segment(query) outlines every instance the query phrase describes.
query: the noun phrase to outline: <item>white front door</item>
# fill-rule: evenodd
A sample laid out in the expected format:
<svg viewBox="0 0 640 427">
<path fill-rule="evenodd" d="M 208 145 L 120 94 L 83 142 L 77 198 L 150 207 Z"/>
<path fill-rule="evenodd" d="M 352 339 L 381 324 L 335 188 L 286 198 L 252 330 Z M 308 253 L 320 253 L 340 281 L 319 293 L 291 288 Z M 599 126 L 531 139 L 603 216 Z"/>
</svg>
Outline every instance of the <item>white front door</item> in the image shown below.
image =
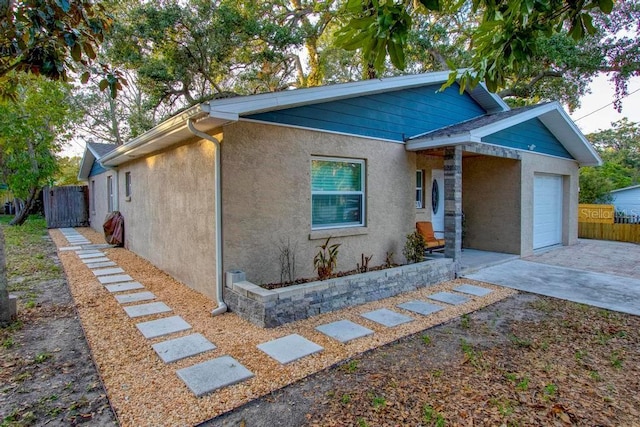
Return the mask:
<svg viewBox="0 0 640 427">
<path fill-rule="evenodd" d="M 533 249 L 537 249 L 560 244 L 562 243 L 562 219 L 563 191 L 563 183 L 562 176 L 554 175 L 541 175 L 535 175 L 534 182 L 534 214 L 533 237 Z"/>
<path fill-rule="evenodd" d="M 437 169 L 432 170 L 431 184 L 426 187 L 427 192 L 426 195 L 426 206 L 431 208 L 431 220 L 436 238 L 444 239 L 444 171 Z M 431 190 L 430 193 L 427 191 Z"/>
</svg>

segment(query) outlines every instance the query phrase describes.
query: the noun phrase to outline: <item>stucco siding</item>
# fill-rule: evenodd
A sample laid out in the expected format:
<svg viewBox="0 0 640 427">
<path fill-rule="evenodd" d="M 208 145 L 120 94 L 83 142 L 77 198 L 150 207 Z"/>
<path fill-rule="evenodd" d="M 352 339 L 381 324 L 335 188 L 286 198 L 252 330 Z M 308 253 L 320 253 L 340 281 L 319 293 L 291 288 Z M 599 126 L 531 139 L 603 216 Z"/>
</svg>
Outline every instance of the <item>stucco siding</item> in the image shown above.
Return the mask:
<svg viewBox="0 0 640 427">
<path fill-rule="evenodd" d="M 463 246 L 469 248 L 507 253 L 520 254 L 521 228 L 520 217 L 521 211 L 520 188 L 521 173 L 520 168 L 520 162 L 516 160 L 485 156 L 475 156 L 463 158 L 463 189 L 462 193 L 463 209 L 465 217 Z"/>
<path fill-rule="evenodd" d="M 370 265 L 384 264 L 386 252 L 393 252 L 396 262 L 403 261 L 402 252 L 406 234 L 413 230 L 415 219 L 415 154 L 406 151 L 404 145 L 283 127 L 240 122 L 225 128 L 222 147 L 224 255 L 224 270 L 237 269 L 245 271 L 248 280 L 257 284 L 280 281 L 279 250 L 287 241 L 296 256 L 296 277 L 314 277 L 313 257 L 326 236 L 335 236 L 334 241 L 340 244 L 337 271 L 354 270 L 362 253 L 373 256 Z M 366 227 L 311 231 L 311 160 L 313 156 L 365 159 L 366 175 Z"/>
<path fill-rule="evenodd" d="M 125 246 L 188 286 L 210 297 L 215 298 L 216 274 L 215 268 L 214 167 L 214 145 L 207 141 L 194 141 L 184 145 L 120 166 L 119 206 L 125 221 Z M 125 196 L 125 175 L 128 171 L 131 177 L 131 197 L 128 201 Z"/>
<path fill-rule="evenodd" d="M 578 177 L 579 171 L 577 163 L 572 160 L 565 160 L 548 156 L 522 153 L 521 203 L 522 207 L 521 212 L 522 235 L 521 246 L 521 256 L 528 256 L 533 254 L 534 195 L 534 180 L 536 174 L 544 174 L 559 175 L 563 177 L 563 208 L 562 231 L 562 245 L 572 245 L 577 243 L 578 233 Z"/>
</svg>

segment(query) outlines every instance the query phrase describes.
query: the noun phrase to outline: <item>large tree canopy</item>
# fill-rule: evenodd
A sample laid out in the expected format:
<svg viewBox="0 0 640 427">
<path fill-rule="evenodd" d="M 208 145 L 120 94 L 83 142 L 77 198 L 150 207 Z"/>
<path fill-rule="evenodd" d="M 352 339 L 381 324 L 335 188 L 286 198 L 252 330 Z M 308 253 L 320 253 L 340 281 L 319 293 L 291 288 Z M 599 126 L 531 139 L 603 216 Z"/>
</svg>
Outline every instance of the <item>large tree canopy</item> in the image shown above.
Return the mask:
<svg viewBox="0 0 640 427">
<path fill-rule="evenodd" d="M 90 0 L 65 1 L 59 0 L 5 0 L 0 2 L 0 96 L 14 96 L 20 73 L 27 72 L 42 75 L 50 79 L 68 81 L 71 73 L 83 73 L 83 80 L 87 80 L 91 73 L 102 76 L 100 84 L 101 89 L 109 88 L 113 97 L 121 86 L 122 78 L 106 65 L 95 63 L 99 46 L 112 23 L 111 19 L 100 4 Z"/>
</svg>

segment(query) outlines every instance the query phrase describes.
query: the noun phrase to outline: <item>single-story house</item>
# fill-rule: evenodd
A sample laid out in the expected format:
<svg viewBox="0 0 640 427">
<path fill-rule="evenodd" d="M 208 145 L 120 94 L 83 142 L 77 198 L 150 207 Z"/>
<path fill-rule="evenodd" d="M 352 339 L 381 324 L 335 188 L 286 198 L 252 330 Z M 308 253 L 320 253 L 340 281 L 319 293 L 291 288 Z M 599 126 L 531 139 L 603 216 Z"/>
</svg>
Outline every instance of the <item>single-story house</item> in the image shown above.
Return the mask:
<svg viewBox="0 0 640 427">
<path fill-rule="evenodd" d="M 88 144 L 79 178 L 89 181 L 91 226 L 100 231 L 107 212 L 118 209 L 125 218 L 125 246 L 185 284 L 213 298 L 220 298 L 216 290 L 227 270 L 242 270 L 253 284 L 280 282 L 282 272 L 279 257 L 285 246 L 296 256 L 296 277 L 314 277 L 313 257 L 328 236 L 340 244 L 337 271 L 354 270 L 362 254 L 374 256 L 369 265 L 381 265 L 390 253 L 397 263 L 403 261 L 402 249 L 417 221 L 430 221 L 446 241 L 445 257 L 459 259 L 462 246 L 526 256 L 545 246 L 574 244 L 577 240 L 578 168 L 601 164 L 600 157 L 557 102 L 513 110 L 482 85 L 461 92 L 457 84 L 442 91 L 440 87 L 449 77 L 446 71 L 215 100 L 191 107 L 125 144 L 105 152 L 96 144 Z"/>
<path fill-rule="evenodd" d="M 628 187 L 617 189 L 610 192 L 612 199 L 612 203 L 615 207 L 616 212 L 621 212 L 629 216 L 636 216 L 640 215 L 640 185 L 634 185 Z"/>
</svg>

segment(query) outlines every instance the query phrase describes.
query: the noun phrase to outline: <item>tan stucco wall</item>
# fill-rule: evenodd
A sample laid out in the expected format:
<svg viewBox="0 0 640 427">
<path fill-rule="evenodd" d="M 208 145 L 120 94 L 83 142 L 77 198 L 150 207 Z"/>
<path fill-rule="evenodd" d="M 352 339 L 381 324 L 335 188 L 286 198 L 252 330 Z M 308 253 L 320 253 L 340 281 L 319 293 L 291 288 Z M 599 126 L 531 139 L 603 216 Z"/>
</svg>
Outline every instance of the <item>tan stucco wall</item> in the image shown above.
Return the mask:
<svg viewBox="0 0 640 427">
<path fill-rule="evenodd" d="M 117 172 L 114 170 L 109 170 L 98 175 L 92 176 L 88 178 L 88 183 L 90 195 L 90 226 L 99 233 L 103 233 L 103 224 L 108 213 L 107 178 L 108 176 L 112 176 L 114 188 L 114 192 L 117 181 Z M 92 189 L 92 181 L 95 181 L 95 194 L 91 195 Z"/>
<path fill-rule="evenodd" d="M 577 243 L 578 227 L 577 217 L 578 213 L 578 183 L 579 169 L 575 161 L 528 153 L 523 153 L 522 158 L 522 227 L 521 256 L 528 256 L 533 254 L 533 210 L 534 178 L 536 173 L 543 173 L 563 176 L 563 232 L 562 241 L 563 245 L 572 245 Z"/>
<path fill-rule="evenodd" d="M 342 245 L 339 250 L 337 271 L 355 269 L 362 253 L 373 256 L 370 265 L 384 264 L 386 251 L 393 252 L 396 262 L 403 261 L 402 250 L 406 235 L 414 229 L 415 213 L 414 193 L 416 163 L 414 153 L 407 152 L 403 144 L 399 144 L 276 126 L 240 122 L 225 128 L 222 148 L 224 255 L 225 270 L 238 269 L 246 272 L 248 280 L 258 284 L 280 281 L 279 243 L 289 241 L 296 254 L 297 262 L 296 277 L 314 277 L 313 258 L 325 236 L 337 236 L 334 240 Z M 341 157 L 366 160 L 366 228 L 338 229 L 311 233 L 311 200 L 310 173 L 312 156 Z"/>
<path fill-rule="evenodd" d="M 520 185 L 521 171 L 520 162 L 516 160 L 485 156 L 463 157 L 463 188 L 462 192 L 463 210 L 465 217 L 465 234 L 463 242 L 464 247 L 482 250 L 519 254 L 521 246 L 521 206 Z"/>
<path fill-rule="evenodd" d="M 424 195 L 424 204 L 422 209 L 415 209 L 415 221 L 431 221 L 432 212 L 431 203 L 431 190 L 433 178 L 432 173 L 432 169 L 443 169 L 444 161 L 442 157 L 432 156 L 420 153 L 417 153 L 416 158 L 416 170 L 424 170 L 424 185 L 423 189 Z"/>
<path fill-rule="evenodd" d="M 180 281 L 211 298 L 215 298 L 216 274 L 215 268 L 214 169 L 214 151 L 212 142 L 195 140 L 184 145 L 119 166 L 119 206 L 125 220 L 125 246 Z M 131 172 L 132 192 L 130 202 L 125 199 L 125 172 Z"/>
</svg>

